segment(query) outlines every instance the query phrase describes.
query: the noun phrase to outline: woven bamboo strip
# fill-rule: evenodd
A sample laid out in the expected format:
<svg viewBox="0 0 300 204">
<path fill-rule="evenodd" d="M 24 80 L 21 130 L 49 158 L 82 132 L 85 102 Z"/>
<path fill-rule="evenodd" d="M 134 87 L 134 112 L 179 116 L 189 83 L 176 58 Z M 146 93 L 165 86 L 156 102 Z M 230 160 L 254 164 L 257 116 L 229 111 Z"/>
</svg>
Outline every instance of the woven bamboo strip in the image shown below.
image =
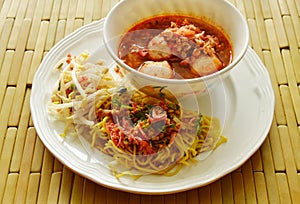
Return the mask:
<svg viewBox="0 0 300 204">
<path fill-rule="evenodd" d="M 10 173 L 9 175 L 8 173 L 7 183 L 6 181 L 6 186 L 4 194 L 2 201 L 2 203 L 14 203 L 14 200 L 17 183 L 19 176 L 19 174 L 15 173 Z"/>
<path fill-rule="evenodd" d="M 256 21 L 252 19 L 248 19 L 248 26 L 250 31 L 250 35 L 252 44 L 252 47 L 256 53 L 257 53 L 261 60 L 262 58 L 263 60 L 262 50 L 259 34 L 257 27 Z"/>
<path fill-rule="evenodd" d="M 39 187 L 40 177 L 40 173 L 31 173 L 30 176 L 27 190 L 26 195 L 26 202 L 24 203 L 29 204 L 35 203 L 37 202 L 37 198 Z"/>
<path fill-rule="evenodd" d="M 270 47 L 267 39 L 266 29 L 264 21 L 264 15 L 262 6 L 264 6 L 261 1 L 253 1 L 254 11 L 255 17 L 255 21 L 257 25 L 257 31 L 250 31 L 251 35 L 256 35 L 258 34 L 259 41 L 256 42 L 260 42 L 259 48 L 260 46 L 262 50 L 263 49 L 270 49 Z M 255 50 L 259 55 L 260 57 L 260 52 L 262 51 L 258 49 L 256 50 Z"/>
<path fill-rule="evenodd" d="M 27 132 L 29 119 L 30 115 L 30 110 L 29 106 L 30 100 L 30 96 L 31 90 L 29 89 L 27 89 L 25 96 L 25 97 L 21 114 L 19 126 L 18 124 L 18 130 L 15 144 L 14 148 L 11 162 L 10 167 L 10 172 L 19 172 L 20 170 L 21 159 L 22 159 L 25 141 Z"/>
<path fill-rule="evenodd" d="M 289 188 L 290 193 L 292 202 L 295 203 L 300 203 L 300 193 L 299 195 L 300 189 L 300 182 L 297 177 L 297 172 L 294 154 L 296 150 L 297 151 L 300 149 L 294 149 L 294 152 L 293 150 L 292 146 L 293 140 L 290 138 L 292 133 L 289 131 L 288 127 L 284 126 L 280 126 L 282 127 L 279 127 L 279 132 L 282 144 L 284 150 L 284 155 L 286 166 L 286 172 Z"/>
<path fill-rule="evenodd" d="M 8 87 L 5 93 L 4 101 L 2 107 L 1 106 L 0 119 L 0 154 L 1 154 L 4 142 L 5 136 L 7 129 L 8 119 L 11 108 L 12 102 L 13 104 L 13 99 L 15 92 L 15 88 L 13 87 Z"/>
<path fill-rule="evenodd" d="M 85 13 L 86 1 L 84 0 L 78 0 L 77 4 L 77 8 L 75 16 L 76 18 L 80 18 L 82 19 L 86 16 L 84 15 Z"/>
<path fill-rule="evenodd" d="M 155 196 L 151 196 L 151 203 L 162 204 L 164 203 L 164 197 L 161 195 L 153 195 Z M 186 193 L 187 195 L 187 192 Z M 187 196 L 188 198 L 188 195 Z"/>
<path fill-rule="evenodd" d="M 280 10 L 281 15 L 289 15 L 289 11 L 286 0 L 278 0 L 278 3 Z"/>
<path fill-rule="evenodd" d="M 57 29 L 55 37 L 55 43 L 59 43 L 57 42 L 61 40 L 62 39 L 63 39 L 65 31 L 66 20 L 59 20 L 58 22 Z"/>
<path fill-rule="evenodd" d="M 102 3 L 102 7 L 101 14 L 100 18 L 101 18 L 105 17 L 111 8 L 111 5 L 113 5 L 112 1 L 107 1 L 103 0 Z"/>
<path fill-rule="evenodd" d="M 280 88 L 281 94 L 284 99 L 283 103 L 285 111 L 287 118 L 287 125 L 289 129 L 290 134 L 291 146 L 293 149 L 294 154 L 293 155 L 294 159 L 296 163 L 296 166 L 299 171 L 300 167 L 300 150 L 299 152 L 300 146 L 300 135 L 298 129 L 294 111 L 293 107 L 290 93 L 290 89 L 288 86 L 282 85 Z M 281 144 L 283 148 L 283 154 L 286 150 L 283 146 L 282 141 Z"/>
<path fill-rule="evenodd" d="M 232 179 L 231 174 L 229 174 L 225 176 L 221 179 L 222 193 L 222 201 L 225 203 L 233 203 L 234 201 L 233 194 Z"/>
<path fill-rule="evenodd" d="M 38 37 L 35 41 L 36 41 L 35 50 L 34 48 L 34 53 L 31 65 L 30 70 L 28 75 L 27 84 L 32 84 L 33 78 L 36 71 L 42 60 L 44 50 L 46 39 L 49 23 L 48 21 L 42 21 L 41 24 Z"/>
<path fill-rule="evenodd" d="M 271 149 L 270 143 L 268 138 L 267 137 L 261 148 L 263 163 L 264 170 L 266 183 L 269 200 L 270 203 L 280 203 L 278 188 L 275 174 L 274 167 L 273 159 Z"/>
<path fill-rule="evenodd" d="M 292 23 L 293 19 L 291 17 L 287 16 L 286 16 L 284 17 L 283 18 L 284 24 L 286 29 L 289 43 L 289 51 L 290 49 L 293 64 L 293 68 L 294 66 L 295 68 L 300 66 L 300 56 L 299 49 L 296 43 L 296 35 L 297 37 L 300 33 L 300 26 L 297 28 L 295 26 L 293 29 L 293 25 Z M 300 73 L 299 69 L 293 69 L 294 74 L 295 72 L 296 82 L 299 83 L 300 81 Z"/>
<path fill-rule="evenodd" d="M 124 192 L 110 189 L 108 190 L 107 191 L 106 202 L 114 204 L 129 204 L 129 194 L 125 192 Z M 97 188 L 97 185 L 94 187 Z"/>
<path fill-rule="evenodd" d="M 165 204 L 175 204 L 176 202 L 176 194 L 166 194 L 168 195 L 164 195 L 164 200 Z M 140 198 L 139 196 L 134 194 L 130 194 L 129 201 L 130 204 L 139 204 L 140 202 Z M 199 190 L 195 189 L 196 190 L 195 194 L 192 194 L 192 196 L 194 196 L 198 198 L 199 200 L 198 191 Z M 197 201 L 198 203 L 198 200 Z"/>
<path fill-rule="evenodd" d="M 284 173 L 276 173 L 276 177 L 278 182 L 279 190 L 280 200 L 285 201 L 283 202 L 287 204 L 291 203 L 291 199 L 289 191 L 288 182 L 286 176 L 286 174 Z"/>
<path fill-rule="evenodd" d="M 27 189 L 30 175 L 30 166 L 31 168 L 32 157 L 27 155 L 32 155 L 33 153 L 34 146 L 36 137 L 36 133 L 34 129 L 35 128 L 30 127 L 27 132 L 25 144 L 24 148 L 24 152 L 20 168 L 19 177 L 16 190 L 16 194 L 15 198 L 14 203 L 24 203 L 26 199 L 26 192 L 28 192 L 23 189 Z"/>
<path fill-rule="evenodd" d="M 210 203 L 211 199 L 210 190 L 210 186 L 208 185 L 206 186 L 204 186 L 198 189 L 199 197 L 199 201 L 200 199 L 202 203 Z"/>
<path fill-rule="evenodd" d="M 198 194 L 198 190 L 197 189 L 193 189 L 186 192 L 186 198 L 187 198 L 186 202 L 189 203 L 197 203 L 200 199 Z M 167 197 L 164 196 L 165 203 L 167 203 Z M 171 201 L 170 199 L 168 203 L 171 203 Z"/>
<path fill-rule="evenodd" d="M 285 171 L 285 165 L 283 155 L 283 151 L 282 149 L 280 140 L 277 125 L 276 123 L 273 119 L 271 126 L 268 139 L 269 137 L 270 144 L 272 148 L 271 150 L 272 152 L 274 163 L 275 172 L 276 171 Z"/>
<path fill-rule="evenodd" d="M 263 171 L 262 162 L 260 150 L 259 149 L 251 156 L 252 170 L 252 171 L 256 172 L 259 171 Z"/>
<path fill-rule="evenodd" d="M 96 203 L 95 198 L 95 192 L 96 184 L 93 182 L 87 179 L 85 179 L 84 182 L 83 194 L 83 198 L 84 202 L 88 204 L 90 203 L 93 204 L 91 203 Z"/>
<path fill-rule="evenodd" d="M 33 127 L 34 126 L 31 116 L 29 119 L 28 126 Z"/>
<path fill-rule="evenodd" d="M 76 12 L 77 6 L 77 0 L 73 0 L 70 2 L 67 18 L 66 25 L 65 36 L 69 34 L 74 31 L 74 25 Z"/>
<path fill-rule="evenodd" d="M 273 61 L 273 64 L 275 69 L 276 77 L 278 84 L 286 84 L 287 82 L 287 80 L 283 64 L 281 56 L 280 51 L 279 45 L 277 40 L 274 25 L 274 21 L 270 19 L 269 19 L 265 21 L 266 25 L 266 29 L 268 30 L 267 35 L 268 33 L 268 38 L 270 46 L 271 53 Z"/>
<path fill-rule="evenodd" d="M 83 26 L 83 22 L 84 23 L 82 19 L 75 19 L 74 26 L 73 30 L 74 29 L 75 30 Z"/>
<path fill-rule="evenodd" d="M 31 172 L 40 172 L 42 168 L 43 158 L 45 148 L 39 137 L 36 139 L 35 146 L 32 158 Z"/>
<path fill-rule="evenodd" d="M 66 20 L 68 15 L 69 6 L 70 2 L 70 0 L 63 0 L 61 6 L 60 14 L 59 19 L 61 19 Z"/>
<path fill-rule="evenodd" d="M 42 8 L 44 7 L 45 0 L 39 0 L 37 1 L 35 11 L 32 18 L 32 24 L 29 37 L 28 36 L 28 40 L 27 44 L 26 49 L 31 50 L 33 50 L 36 46 L 37 40 L 40 36 L 39 35 L 40 27 L 42 24 L 40 23 L 42 18 L 43 10 Z M 46 31 L 45 33 L 47 33 Z"/>
<path fill-rule="evenodd" d="M 181 193 L 177 193 L 176 196 L 176 201 L 179 203 L 186 203 L 187 197 L 187 193 L 185 192 L 179 192 Z M 141 197 L 141 203 L 151 203 L 151 196 L 143 195 Z"/>
<path fill-rule="evenodd" d="M 24 102 L 24 98 L 26 91 L 26 86 L 27 78 L 30 67 L 32 56 L 32 52 L 25 52 L 24 55 L 22 64 L 20 72 L 17 83 L 16 90 L 15 99 L 15 103 L 13 103 L 12 110 L 10 115 L 9 122 L 8 124 L 11 126 L 16 126 L 19 124 L 20 114 L 21 116 L 22 107 Z"/>
<path fill-rule="evenodd" d="M 49 20 L 51 18 L 54 1 L 53 3 L 54 0 L 47 0 L 46 2 L 45 0 L 45 5 L 43 9 L 42 20 Z"/>
<path fill-rule="evenodd" d="M 230 2 L 234 5 L 235 5 L 235 0 L 227 0 Z"/>
<path fill-rule="evenodd" d="M 245 194 L 243 179 L 243 178 L 241 173 L 232 173 L 232 181 L 233 189 L 234 201 L 241 204 L 246 203 Z"/>
<path fill-rule="evenodd" d="M 50 50 L 53 46 L 55 42 L 55 38 L 57 29 L 59 16 L 60 12 L 61 4 L 61 0 L 54 0 L 52 12 L 50 17 L 49 28 L 47 34 L 47 38 L 45 48 L 46 51 Z"/>
<path fill-rule="evenodd" d="M 102 14 L 102 5 L 104 1 L 105 3 L 105 0 L 94 0 L 93 3 L 93 7 L 91 11 L 93 12 L 92 18 L 93 20 L 97 20 L 101 19 L 103 15 Z"/>
<path fill-rule="evenodd" d="M 105 203 L 107 198 L 107 193 L 108 189 L 101 186 L 97 186 L 95 189 L 95 203 Z"/>
<path fill-rule="evenodd" d="M 8 128 L 7 131 L 5 138 L 3 149 L 4 154 L 1 154 L 0 161 L 0 204 L 3 197 L 6 183 L 9 172 L 9 167 L 13 150 L 14 144 L 15 144 L 15 140 L 17 129 L 15 128 Z"/>
<path fill-rule="evenodd" d="M 51 179 L 50 185 L 49 188 L 49 195 L 47 201 L 47 203 L 57 203 L 58 201 L 59 192 L 60 188 L 61 176 L 61 172 L 56 172 L 52 174 Z"/>
<path fill-rule="evenodd" d="M 0 9 L 0 31 L 2 31 L 5 23 L 8 18 L 7 18 L 7 14 L 10 6 L 12 2 L 13 1 L 4 1 L 3 6 L 2 4 L 2 9 Z"/>
<path fill-rule="evenodd" d="M 244 1 L 242 0 L 237 0 L 235 4 L 236 7 L 240 10 L 243 15 L 243 16 L 247 17 L 246 14 L 244 3 Z"/>
<path fill-rule="evenodd" d="M 78 203 L 82 203 L 82 195 L 83 191 L 84 181 L 83 177 L 79 176 L 80 175 L 76 175 L 75 174 L 73 183 L 72 188 L 72 190 L 70 198 L 70 203 L 74 203 L 72 204 Z M 99 201 L 98 203 L 100 203 Z M 96 194 L 97 196 L 97 193 Z"/>
<path fill-rule="evenodd" d="M 26 18 L 32 19 L 34 16 L 35 9 L 37 5 L 37 0 L 29 0 L 26 12 L 25 17 Z"/>
<path fill-rule="evenodd" d="M 260 2 L 263 15 L 263 18 L 266 19 L 270 18 L 272 17 L 269 1 L 267 0 L 261 0 L 259 1 L 255 0 L 252 2 L 257 3 L 255 2 Z"/>
<path fill-rule="evenodd" d="M 6 47 L 8 42 L 12 27 L 13 27 L 13 19 L 7 19 L 4 24 L 4 26 L 2 32 L 0 32 L 0 64 L 0 72 L 4 66 L 2 64 L 4 60 L 6 51 L 7 51 Z"/>
<path fill-rule="evenodd" d="M 61 182 L 59 196 L 58 203 L 62 203 L 61 204 L 65 203 L 69 203 L 70 201 L 70 197 L 72 190 L 72 186 L 74 174 L 68 168 L 64 167 L 63 169 Z"/>
<path fill-rule="evenodd" d="M 2 105 L 5 94 L 5 91 L 7 87 L 8 78 L 9 78 L 10 69 L 13 59 L 14 53 L 15 52 L 10 50 L 6 52 L 5 55 L 2 67 L 0 74 L 0 105 Z M 9 114 L 9 113 L 10 112 L 6 113 Z"/>
<path fill-rule="evenodd" d="M 247 203 L 255 203 L 257 202 L 256 197 L 255 186 L 254 182 L 253 173 L 252 169 L 251 160 L 248 160 L 242 167 L 242 171 L 244 184 L 246 200 Z"/>
<path fill-rule="evenodd" d="M 291 55 L 290 51 L 283 49 L 282 52 L 283 59 L 287 74 L 288 79 L 288 83 L 291 95 L 292 103 L 292 107 L 294 108 L 295 112 L 296 119 L 298 124 L 300 124 L 300 111 L 296 111 L 299 110 L 300 110 L 300 97 L 298 89 L 292 62 Z"/>
<path fill-rule="evenodd" d="M 54 163 L 53 170 L 54 172 L 63 171 L 64 166 L 63 165 L 57 158 L 55 158 Z"/>
<path fill-rule="evenodd" d="M 279 48 L 287 47 L 288 45 L 287 39 L 283 24 L 282 20 L 281 15 L 280 9 L 277 1 L 275 1 L 269 0 L 270 5 L 271 7 L 272 17 L 274 24 L 274 26 L 276 33 L 277 40 Z"/>
<path fill-rule="evenodd" d="M 253 48 L 253 41 L 252 43 L 253 39 L 251 35 L 251 33 L 250 33 L 248 46 L 252 48 Z M 249 20 L 254 20 L 252 19 L 248 19 L 248 26 L 249 30 L 251 29 L 250 26 L 252 25 L 249 24 Z"/>
<path fill-rule="evenodd" d="M 300 28 L 300 17 L 299 19 L 300 13 L 300 5 L 299 0 L 286 0 L 287 4 L 288 4 L 288 8 L 290 12 L 291 17 L 294 28 L 294 29 L 298 34 L 296 36 L 297 41 L 294 41 L 295 44 L 296 42 L 299 48 L 300 46 L 300 34 L 299 36 Z M 297 6 L 298 5 L 298 13 L 297 10 Z M 295 3 L 299 3 L 297 4 Z"/>
<path fill-rule="evenodd" d="M 298 13 L 299 17 L 300 15 L 300 2 L 296 0 L 295 1 L 296 6 Z"/>
<path fill-rule="evenodd" d="M 11 6 L 7 15 L 8 18 L 15 18 L 17 14 L 18 9 L 20 5 L 20 0 L 13 0 Z"/>
<path fill-rule="evenodd" d="M 222 203 L 222 194 L 220 180 L 216 181 L 210 185 L 211 189 L 211 194 L 212 194 L 211 198 L 211 202 L 214 203 Z"/>
<path fill-rule="evenodd" d="M 286 124 L 286 117 L 284 111 L 282 102 L 282 98 L 280 97 L 280 93 L 277 81 L 276 80 L 276 75 L 272 58 L 271 53 L 268 51 L 264 51 L 263 53 L 264 57 L 264 61 L 269 73 L 272 85 L 274 92 L 276 104 L 275 102 L 275 117 L 277 124 Z"/>
<path fill-rule="evenodd" d="M 5 0 L 0 0 L 0 8 L 2 8 L 3 4 L 3 1 Z M 0 9 L 0 10 L 1 10 L 2 9 Z"/>
<path fill-rule="evenodd" d="M 112 190 L 111 192 L 116 194 L 116 196 L 113 196 L 116 198 L 116 202 L 112 202 L 110 203 L 125 204 L 130 204 L 129 201 L 129 194 L 125 192 L 119 191 L 114 191 Z"/>
<path fill-rule="evenodd" d="M 241 172 L 241 167 L 237 168 L 234 172 L 242 173 Z"/>
<path fill-rule="evenodd" d="M 121 0 L 111 0 L 110 3 L 109 11 L 115 4 L 116 4 Z"/>
<path fill-rule="evenodd" d="M 18 40 L 16 40 L 17 45 L 16 46 L 11 48 L 11 49 L 15 49 L 15 54 L 14 59 L 12 64 L 9 78 L 8 83 L 8 85 L 16 85 L 19 77 L 19 73 L 21 72 L 21 65 L 24 53 L 27 40 L 29 34 L 29 30 L 31 25 L 31 20 L 29 19 L 24 19 L 22 22 L 22 26 L 20 26 L 21 28 L 17 31 L 14 32 L 22 32 L 22 33 L 18 38 Z M 21 79 L 23 77 L 25 77 L 21 75 Z"/>
<path fill-rule="evenodd" d="M 140 199 L 140 195 L 131 193 L 129 195 L 129 203 L 132 204 L 139 204 L 141 203 Z M 175 203 L 176 199 L 176 195 L 174 194 L 169 194 L 171 195 L 166 195 L 167 198 L 166 201 L 168 200 L 169 201 L 174 201 L 171 203 Z M 165 203 L 167 204 L 167 202 Z"/>
<path fill-rule="evenodd" d="M 89 3 L 85 5 L 84 18 L 84 25 L 86 25 L 92 22 L 93 18 L 94 2 L 95 1 L 89 1 Z M 99 2 L 98 0 L 97 2 Z"/>
<path fill-rule="evenodd" d="M 37 203 L 43 204 L 47 202 L 48 198 L 50 185 L 52 173 L 53 161 L 54 159 L 50 152 L 46 149 L 45 150 L 42 169 L 41 172 L 41 174 L 40 185 L 38 194 Z"/>
<path fill-rule="evenodd" d="M 23 23 L 25 14 L 26 13 L 27 3 L 28 5 L 28 0 L 24 0 L 26 1 L 21 1 L 21 3 L 19 7 L 18 11 L 16 15 L 14 25 L 11 33 L 9 42 L 7 46 L 7 49 L 15 49 L 17 45 L 18 37 L 21 36 L 19 35 L 24 33 L 19 31 L 23 30 L 21 28 L 21 27 Z"/>
<path fill-rule="evenodd" d="M 132 193 L 130 193 L 122 191 L 116 191 L 117 193 L 117 199 L 116 203 L 119 204 L 119 203 L 130 204 L 136 204 L 140 203 L 138 195 L 136 197 L 132 197 Z M 136 200 L 134 199 L 137 198 Z"/>
<path fill-rule="evenodd" d="M 266 187 L 265 178 L 263 173 L 261 172 L 254 172 L 254 176 L 255 186 L 256 191 L 257 203 L 264 204 L 268 203 L 268 197 Z"/>
<path fill-rule="evenodd" d="M 253 6 L 252 1 L 246 0 L 244 0 L 245 13 L 247 17 L 247 18 L 254 19 L 255 17 Z"/>
</svg>

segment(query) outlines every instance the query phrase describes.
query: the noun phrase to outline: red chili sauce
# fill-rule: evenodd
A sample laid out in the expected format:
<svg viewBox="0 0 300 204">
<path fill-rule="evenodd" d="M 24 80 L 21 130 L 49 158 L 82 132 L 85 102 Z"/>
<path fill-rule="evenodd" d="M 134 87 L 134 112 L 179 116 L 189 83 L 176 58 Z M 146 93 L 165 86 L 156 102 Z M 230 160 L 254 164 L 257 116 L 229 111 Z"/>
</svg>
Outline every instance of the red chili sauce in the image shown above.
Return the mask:
<svg viewBox="0 0 300 204">
<path fill-rule="evenodd" d="M 128 65 L 133 68 L 143 72 L 146 61 L 150 61 L 150 65 L 154 62 L 158 62 L 167 61 L 163 65 L 165 69 L 171 69 L 173 74 L 165 78 L 173 78 L 182 79 L 195 78 L 208 75 L 224 68 L 231 62 L 232 56 L 232 47 L 229 40 L 221 30 L 200 18 L 195 18 L 191 17 L 170 15 L 171 16 L 164 16 L 154 17 L 143 21 L 130 28 L 128 32 L 122 37 L 119 47 L 119 57 Z M 151 65 L 149 69 L 151 73 L 157 71 Z"/>
</svg>

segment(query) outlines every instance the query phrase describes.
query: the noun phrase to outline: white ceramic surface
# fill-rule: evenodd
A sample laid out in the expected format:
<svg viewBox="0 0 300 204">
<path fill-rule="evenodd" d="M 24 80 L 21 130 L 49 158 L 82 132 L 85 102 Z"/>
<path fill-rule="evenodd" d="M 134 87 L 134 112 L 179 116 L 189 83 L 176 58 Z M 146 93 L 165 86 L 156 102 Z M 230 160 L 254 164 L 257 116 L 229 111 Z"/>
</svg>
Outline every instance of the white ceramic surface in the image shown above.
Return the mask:
<svg viewBox="0 0 300 204">
<path fill-rule="evenodd" d="M 54 46 L 44 58 L 34 78 L 32 87 L 30 107 L 35 128 L 42 142 L 56 158 L 75 172 L 95 182 L 110 188 L 131 192 L 146 194 L 162 194 L 178 192 L 206 185 L 237 169 L 261 146 L 267 135 L 273 118 L 274 104 L 274 96 L 268 73 L 266 69 L 252 49 L 248 48 L 245 56 L 236 69 L 231 70 L 230 75 L 220 83 L 212 93 L 199 99 L 199 106 L 201 112 L 219 117 L 224 128 L 223 134 L 228 137 L 228 142 L 219 147 L 206 158 L 197 164 L 186 167 L 173 177 L 147 175 L 135 181 L 128 177 L 124 177 L 120 181 L 115 178 L 108 169 L 106 157 L 100 162 L 92 157 L 86 150 L 78 138 L 69 138 L 63 139 L 58 135 L 63 132 L 64 124 L 54 121 L 48 116 L 47 108 L 57 77 L 51 70 L 59 59 L 65 57 L 67 53 L 78 54 L 85 50 L 96 53 L 90 60 L 105 59 L 111 66 L 115 63 L 103 47 L 102 36 L 103 20 L 82 27 L 71 34 Z"/>
<path fill-rule="evenodd" d="M 133 73 L 131 79 L 133 84 L 137 86 L 155 85 L 168 85 L 169 90 L 176 95 L 181 96 L 191 92 L 206 93 L 208 89 L 212 89 L 218 84 L 219 80 L 227 76 L 227 72 L 233 68 L 238 63 L 245 53 L 247 49 L 249 40 L 249 32 L 246 20 L 245 19 L 236 7 L 226 0 L 213 0 L 209 1 L 205 0 L 149 0 L 145 1 L 133 0 L 124 0 L 117 3 L 109 12 L 104 23 L 103 34 L 104 43 L 108 50 L 108 52 L 116 62 L 128 72 Z M 164 79 L 145 74 L 131 68 L 117 57 L 118 47 L 122 37 L 126 31 L 136 23 L 153 16 L 162 15 L 164 14 L 179 14 L 205 18 L 217 26 L 222 28 L 229 37 L 233 48 L 233 60 L 226 68 L 214 73 L 200 78 L 188 79 Z"/>
</svg>

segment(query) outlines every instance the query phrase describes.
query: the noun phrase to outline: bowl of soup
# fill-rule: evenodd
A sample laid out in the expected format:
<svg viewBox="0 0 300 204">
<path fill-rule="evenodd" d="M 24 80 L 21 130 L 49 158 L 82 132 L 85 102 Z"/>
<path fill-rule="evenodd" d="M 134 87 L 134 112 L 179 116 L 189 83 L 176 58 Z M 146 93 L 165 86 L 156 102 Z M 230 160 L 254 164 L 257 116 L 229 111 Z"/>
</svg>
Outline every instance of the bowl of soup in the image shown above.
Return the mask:
<svg viewBox="0 0 300 204">
<path fill-rule="evenodd" d="M 145 1 L 131 0 L 123 0 L 116 4 L 110 11 L 104 21 L 103 34 L 104 43 L 108 52 L 116 62 L 117 66 L 121 68 L 126 77 L 132 84 L 138 88 L 146 86 L 164 86 L 176 96 L 184 96 L 188 94 L 204 94 L 210 91 L 228 75 L 230 70 L 234 68 L 243 57 L 248 47 L 249 39 L 249 32 L 246 20 L 236 7 L 229 2 L 224 0 L 216 0 L 212 1 L 202 0 L 149 0 Z"/>
</svg>

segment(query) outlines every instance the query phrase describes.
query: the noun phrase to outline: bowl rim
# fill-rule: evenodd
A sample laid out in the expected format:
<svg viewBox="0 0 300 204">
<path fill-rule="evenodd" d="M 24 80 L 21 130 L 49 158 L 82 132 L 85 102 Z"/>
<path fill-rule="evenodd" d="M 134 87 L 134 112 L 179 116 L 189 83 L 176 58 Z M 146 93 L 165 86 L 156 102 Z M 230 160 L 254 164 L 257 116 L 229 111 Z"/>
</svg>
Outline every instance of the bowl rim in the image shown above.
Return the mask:
<svg viewBox="0 0 300 204">
<path fill-rule="evenodd" d="M 176 84 L 193 83 L 201 81 L 208 81 L 220 77 L 224 74 L 229 71 L 233 68 L 238 64 L 245 54 L 248 48 L 250 39 L 250 33 L 247 21 L 246 19 L 239 9 L 230 2 L 225 0 L 221 0 L 221 2 L 226 4 L 233 9 L 239 17 L 243 25 L 245 33 L 245 37 L 243 46 L 241 50 L 227 66 L 222 69 L 215 72 L 211 74 L 195 78 L 191 78 L 187 79 L 184 78 L 180 79 L 169 79 L 157 77 L 147 74 L 141 72 L 129 66 L 120 59 L 115 53 L 112 48 L 109 44 L 109 39 L 106 32 L 106 28 L 108 25 L 108 19 L 112 16 L 114 11 L 120 6 L 131 0 L 123 0 L 116 3 L 108 13 L 104 20 L 103 29 L 103 39 L 104 45 L 110 55 L 116 62 L 120 66 L 125 69 L 131 74 L 136 74 L 141 77 L 146 78 L 149 80 L 156 81 L 161 83 Z"/>
</svg>

